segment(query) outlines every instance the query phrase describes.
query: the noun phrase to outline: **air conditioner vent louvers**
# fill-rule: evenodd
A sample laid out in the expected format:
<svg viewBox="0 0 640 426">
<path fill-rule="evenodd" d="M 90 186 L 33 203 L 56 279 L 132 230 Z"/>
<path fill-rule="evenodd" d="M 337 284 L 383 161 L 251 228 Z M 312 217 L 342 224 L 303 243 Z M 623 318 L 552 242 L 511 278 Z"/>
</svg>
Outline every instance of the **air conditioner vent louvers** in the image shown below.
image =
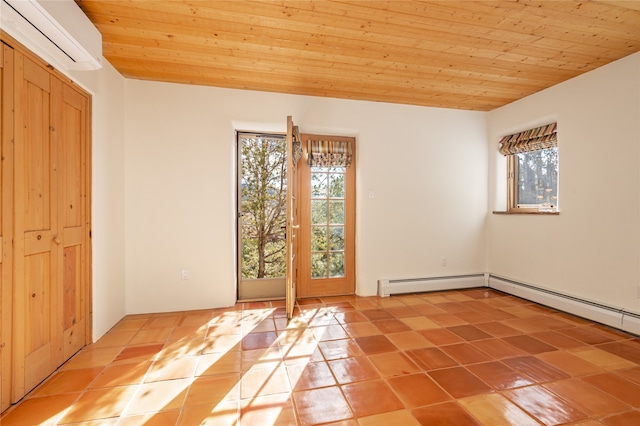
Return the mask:
<svg viewBox="0 0 640 426">
<path fill-rule="evenodd" d="M 73 70 L 93 70 L 101 67 L 102 53 L 102 38 L 100 33 L 73 0 L 1 0 L 0 21 L 0 26 L 5 31 L 38 55 L 58 68 Z"/>
<path fill-rule="evenodd" d="M 71 61 L 76 62 L 75 59 L 68 54 L 53 40 L 39 28 L 34 24 L 26 17 L 23 15 L 10 4 L 3 0 L 3 3 L 10 7 L 14 12 L 22 17 L 23 20 L 29 24 L 44 37 L 51 42 L 52 45 L 59 49 L 59 51 L 70 59 Z"/>
</svg>

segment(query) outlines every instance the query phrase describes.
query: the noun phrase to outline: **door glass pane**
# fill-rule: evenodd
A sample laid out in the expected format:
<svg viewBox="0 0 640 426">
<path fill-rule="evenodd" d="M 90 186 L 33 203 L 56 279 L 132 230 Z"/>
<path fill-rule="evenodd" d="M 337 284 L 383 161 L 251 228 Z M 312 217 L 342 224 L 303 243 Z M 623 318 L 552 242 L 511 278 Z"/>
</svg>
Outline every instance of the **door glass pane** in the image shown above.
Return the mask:
<svg viewBox="0 0 640 426">
<path fill-rule="evenodd" d="M 327 251 L 327 227 L 324 225 L 320 226 L 312 226 L 312 237 L 311 250 L 314 252 L 323 251 Z"/>
<path fill-rule="evenodd" d="M 240 137 L 241 165 L 240 191 L 241 241 L 241 274 L 243 279 L 277 278 L 285 276 L 286 266 L 285 234 L 283 228 L 286 222 L 286 140 L 277 138 L 252 135 Z"/>
<path fill-rule="evenodd" d="M 330 255 L 330 263 L 329 261 L 330 267 L 330 277 L 340 277 L 344 276 L 344 252 L 331 252 Z"/>
<path fill-rule="evenodd" d="M 327 200 L 311 200 L 311 218 L 312 224 L 327 224 Z"/>
<path fill-rule="evenodd" d="M 340 200 L 341 201 L 331 200 L 329 206 L 330 204 L 330 211 L 329 224 L 344 224 L 344 201 Z"/>
<path fill-rule="evenodd" d="M 312 253 L 311 258 L 311 270 L 312 278 L 325 278 L 327 275 L 327 253 Z"/>
<path fill-rule="evenodd" d="M 328 177 L 326 173 L 311 173 L 311 196 L 314 198 L 325 198 L 327 194 L 327 189 Z"/>
<path fill-rule="evenodd" d="M 345 174 L 330 174 L 330 198 L 344 198 L 345 190 L 345 184 L 344 186 L 345 178 Z"/>
<path fill-rule="evenodd" d="M 344 250 L 344 226 L 332 226 L 330 229 L 330 250 L 334 251 L 337 250 Z"/>
</svg>

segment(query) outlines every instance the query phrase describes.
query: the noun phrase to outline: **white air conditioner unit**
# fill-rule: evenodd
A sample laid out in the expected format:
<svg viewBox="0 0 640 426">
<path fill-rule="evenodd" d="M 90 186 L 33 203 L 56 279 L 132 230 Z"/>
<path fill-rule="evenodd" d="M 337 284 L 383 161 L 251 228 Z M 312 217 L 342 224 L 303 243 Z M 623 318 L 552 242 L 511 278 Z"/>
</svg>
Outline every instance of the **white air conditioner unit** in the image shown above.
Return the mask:
<svg viewBox="0 0 640 426">
<path fill-rule="evenodd" d="M 55 67 L 72 70 L 94 70 L 102 67 L 102 35 L 73 0 L 0 0 L 0 27 L 14 38 Z"/>
</svg>

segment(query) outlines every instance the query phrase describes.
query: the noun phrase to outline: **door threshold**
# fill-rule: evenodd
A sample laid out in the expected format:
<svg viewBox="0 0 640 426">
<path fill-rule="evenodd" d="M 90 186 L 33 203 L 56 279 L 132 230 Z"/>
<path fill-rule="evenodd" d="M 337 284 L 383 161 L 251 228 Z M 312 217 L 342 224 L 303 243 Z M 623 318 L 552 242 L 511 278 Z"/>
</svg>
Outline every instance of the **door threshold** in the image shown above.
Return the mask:
<svg viewBox="0 0 640 426">
<path fill-rule="evenodd" d="M 243 299 L 238 299 L 236 303 L 246 303 L 257 302 L 276 301 L 285 300 L 285 297 L 267 297 L 263 298 L 259 298 Z"/>
</svg>

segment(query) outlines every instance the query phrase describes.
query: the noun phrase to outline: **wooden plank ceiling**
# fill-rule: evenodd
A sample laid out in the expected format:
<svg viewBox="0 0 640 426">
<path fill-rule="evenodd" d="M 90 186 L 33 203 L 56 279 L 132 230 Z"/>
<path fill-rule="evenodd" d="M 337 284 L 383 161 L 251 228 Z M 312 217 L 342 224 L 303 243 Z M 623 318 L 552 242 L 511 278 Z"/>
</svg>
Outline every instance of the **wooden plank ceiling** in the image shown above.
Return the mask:
<svg viewBox="0 0 640 426">
<path fill-rule="evenodd" d="M 491 110 L 636 52 L 640 51 L 640 1 L 361 1 L 218 1 L 76 0 L 103 35 L 104 55 L 120 73 L 129 78 L 306 95 L 485 111 Z"/>
</svg>

